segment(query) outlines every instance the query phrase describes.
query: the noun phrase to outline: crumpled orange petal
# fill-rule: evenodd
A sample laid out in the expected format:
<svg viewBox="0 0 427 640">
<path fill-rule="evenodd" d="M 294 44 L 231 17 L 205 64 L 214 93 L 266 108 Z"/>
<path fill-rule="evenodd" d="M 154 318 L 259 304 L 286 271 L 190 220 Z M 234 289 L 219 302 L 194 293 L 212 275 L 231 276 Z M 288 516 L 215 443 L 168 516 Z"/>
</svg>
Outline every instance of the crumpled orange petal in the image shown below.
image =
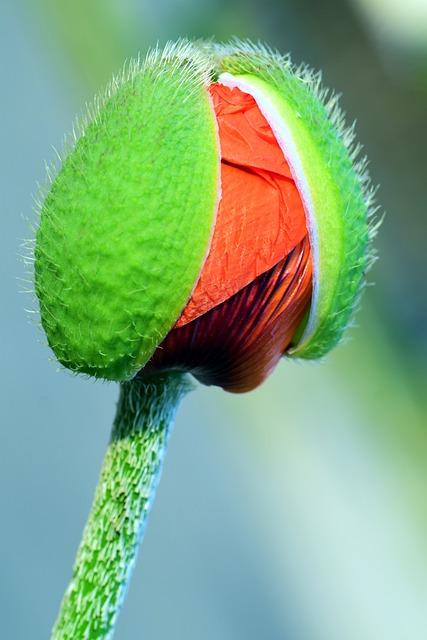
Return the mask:
<svg viewBox="0 0 427 640">
<path fill-rule="evenodd" d="M 221 198 L 219 203 L 216 222 L 209 252 L 196 286 L 190 299 L 175 326 L 183 326 L 226 300 L 275 265 L 294 249 L 307 233 L 306 221 L 302 202 L 287 162 L 268 123 L 259 109 L 253 97 L 237 88 L 231 88 L 213 83 L 209 88 L 218 124 L 221 153 Z"/>
</svg>

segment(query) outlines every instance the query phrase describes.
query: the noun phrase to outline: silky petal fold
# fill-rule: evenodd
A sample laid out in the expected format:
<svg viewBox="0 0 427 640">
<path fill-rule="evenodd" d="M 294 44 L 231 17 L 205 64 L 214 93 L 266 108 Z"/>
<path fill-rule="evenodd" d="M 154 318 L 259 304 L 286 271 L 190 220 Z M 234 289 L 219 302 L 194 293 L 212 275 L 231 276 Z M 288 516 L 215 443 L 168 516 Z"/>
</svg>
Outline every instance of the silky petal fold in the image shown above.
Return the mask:
<svg viewBox="0 0 427 640">
<path fill-rule="evenodd" d="M 301 199 L 286 160 L 271 129 L 252 96 L 241 91 L 213 83 L 208 89 L 213 101 L 219 132 L 221 155 L 221 197 L 209 253 L 194 291 L 176 326 L 181 326 L 193 320 L 223 302 L 280 261 L 301 241 L 307 232 L 304 210 Z"/>
</svg>

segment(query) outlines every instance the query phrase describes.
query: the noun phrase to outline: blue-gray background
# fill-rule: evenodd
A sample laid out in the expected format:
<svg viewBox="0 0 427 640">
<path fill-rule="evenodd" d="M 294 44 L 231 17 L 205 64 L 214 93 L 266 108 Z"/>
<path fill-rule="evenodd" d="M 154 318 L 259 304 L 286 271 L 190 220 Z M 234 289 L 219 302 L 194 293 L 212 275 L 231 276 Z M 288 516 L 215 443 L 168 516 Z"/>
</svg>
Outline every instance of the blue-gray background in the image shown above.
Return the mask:
<svg viewBox="0 0 427 640">
<path fill-rule="evenodd" d="M 268 382 L 251 394 L 235 398 L 215 389 L 197 389 L 181 407 L 137 568 L 117 628 L 116 639 L 301 640 L 425 640 L 427 617 L 427 410 L 425 397 L 427 340 L 426 250 L 427 18 L 424 3 L 408 0 L 402 12 L 394 0 L 317 1 L 313 0 L 160 0 L 156 2 L 81 0 L 6 0 L 0 6 L 0 84 L 1 304 L 2 367 L 0 417 L 0 636 L 6 639 L 47 638 L 65 588 L 92 497 L 114 413 L 118 387 L 94 383 L 57 372 L 39 330 L 23 310 L 32 307 L 31 295 L 20 293 L 18 279 L 27 277 L 19 258 L 21 241 L 31 235 L 24 217 L 34 223 L 33 198 L 45 178 L 44 159 L 50 160 L 76 115 L 127 58 L 178 35 L 228 37 L 232 35 L 260 39 L 324 71 L 325 83 L 343 94 L 342 102 L 351 121 L 357 117 L 359 135 L 371 160 L 371 171 L 387 216 L 378 241 L 381 257 L 371 276 L 377 286 L 368 289 L 358 321 L 362 327 L 320 367 L 282 363 Z"/>
</svg>

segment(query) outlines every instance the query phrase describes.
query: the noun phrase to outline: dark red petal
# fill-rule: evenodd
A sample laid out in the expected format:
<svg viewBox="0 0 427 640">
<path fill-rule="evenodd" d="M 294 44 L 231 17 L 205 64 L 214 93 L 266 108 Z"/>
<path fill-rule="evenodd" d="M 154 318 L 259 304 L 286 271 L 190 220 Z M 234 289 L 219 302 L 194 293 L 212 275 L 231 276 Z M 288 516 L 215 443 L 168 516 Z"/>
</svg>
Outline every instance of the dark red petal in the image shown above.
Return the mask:
<svg viewBox="0 0 427 640">
<path fill-rule="evenodd" d="M 158 348 L 140 375 L 150 374 L 154 371 L 171 370 L 189 371 L 204 384 L 220 386 L 231 392 L 246 392 L 258 386 L 274 369 L 283 353 L 291 342 L 295 332 L 309 306 L 311 298 L 312 269 L 309 243 L 307 235 L 292 252 L 271 269 L 257 277 L 254 281 L 225 301 L 190 323 L 173 329 Z"/>
</svg>

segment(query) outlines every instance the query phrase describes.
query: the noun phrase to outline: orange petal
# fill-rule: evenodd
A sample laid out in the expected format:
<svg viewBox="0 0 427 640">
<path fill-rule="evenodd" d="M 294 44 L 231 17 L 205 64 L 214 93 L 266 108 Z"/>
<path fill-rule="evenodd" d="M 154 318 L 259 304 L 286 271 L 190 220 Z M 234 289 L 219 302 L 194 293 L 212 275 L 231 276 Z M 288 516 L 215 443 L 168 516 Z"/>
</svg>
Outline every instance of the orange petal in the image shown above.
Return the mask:
<svg viewBox="0 0 427 640">
<path fill-rule="evenodd" d="M 221 198 L 219 203 L 216 222 L 209 253 L 194 291 L 176 326 L 183 326 L 226 300 L 276 264 L 292 251 L 307 233 L 304 209 L 296 186 L 285 158 L 269 125 L 259 109 L 253 97 L 237 88 L 231 89 L 222 85 L 213 84 L 208 88 L 213 102 L 218 125 L 221 151 Z"/>
</svg>

